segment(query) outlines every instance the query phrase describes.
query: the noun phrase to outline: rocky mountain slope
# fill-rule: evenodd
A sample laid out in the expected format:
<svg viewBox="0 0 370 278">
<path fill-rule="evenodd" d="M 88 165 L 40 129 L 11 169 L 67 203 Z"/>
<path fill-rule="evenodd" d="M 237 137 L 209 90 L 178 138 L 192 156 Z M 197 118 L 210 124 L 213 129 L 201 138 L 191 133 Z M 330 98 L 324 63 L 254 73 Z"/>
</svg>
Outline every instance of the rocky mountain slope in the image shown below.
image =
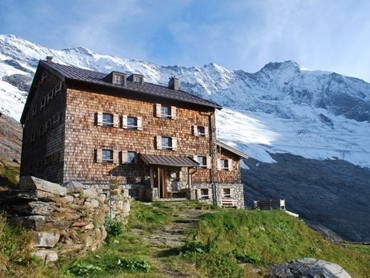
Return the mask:
<svg viewBox="0 0 370 278">
<path fill-rule="evenodd" d="M 48 55 L 54 56 L 53 61 L 106 72 L 114 70 L 124 72 L 138 72 L 144 74 L 146 81 L 165 85 L 171 76 L 179 77 L 182 89 L 221 104 L 224 108 L 216 114 L 218 130 L 217 134 L 218 138 L 246 153 L 252 158 L 245 163 L 246 199 L 250 202 L 255 198 L 271 198 L 284 197 L 292 208 L 307 218 L 313 219 L 312 214 L 305 213 L 299 208 L 305 195 L 311 194 L 313 189 L 295 181 L 296 176 L 306 177 L 307 171 L 318 171 L 319 175 L 335 177 L 339 181 L 346 178 L 345 186 L 339 190 L 337 183 L 328 178 L 327 187 L 331 190 L 322 194 L 350 203 L 356 200 L 351 181 L 360 176 L 353 176 L 345 170 L 349 167 L 363 167 L 363 172 L 356 172 L 366 181 L 370 165 L 370 84 L 358 79 L 344 76 L 333 72 L 308 71 L 292 61 L 280 63 L 269 63 L 256 73 L 248 73 L 241 70 L 230 70 L 215 64 L 209 64 L 202 67 L 161 66 L 144 61 L 130 60 L 94 53 L 87 49 L 79 47 L 71 49 L 55 50 L 46 48 L 12 35 L 0 35 L 0 111 L 18 120 L 22 111 L 28 88 L 39 59 L 44 59 Z M 330 226 L 346 239 L 370 241 L 368 234 L 352 236 L 349 231 L 356 228 L 357 223 L 346 222 L 350 227 L 344 233 L 338 207 L 328 201 L 325 209 L 309 201 L 303 209 L 323 215 L 319 223 L 324 225 L 328 218 L 338 224 Z M 364 202 L 355 211 L 348 205 L 348 215 L 354 213 L 359 214 L 358 223 L 370 230 L 367 214 L 361 214 L 362 211 L 370 211 L 369 202 Z M 369 201 L 369 185 L 361 182 L 357 189 Z M 339 161 L 343 164 L 343 170 L 337 171 L 328 162 L 335 163 Z M 280 180 L 281 174 L 291 171 L 296 174 L 284 176 L 284 181 Z M 301 169 L 295 169 L 295 163 L 300 163 Z M 312 182 L 321 188 L 319 184 L 317 179 Z M 277 190 L 268 190 L 277 185 Z"/>
</svg>

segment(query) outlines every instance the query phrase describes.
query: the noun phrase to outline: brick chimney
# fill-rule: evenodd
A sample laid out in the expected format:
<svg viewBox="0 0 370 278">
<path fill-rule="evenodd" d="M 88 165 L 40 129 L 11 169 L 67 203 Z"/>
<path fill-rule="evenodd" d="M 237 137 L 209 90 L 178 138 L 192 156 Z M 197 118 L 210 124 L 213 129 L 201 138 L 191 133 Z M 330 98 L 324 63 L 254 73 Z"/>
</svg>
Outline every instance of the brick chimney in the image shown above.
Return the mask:
<svg viewBox="0 0 370 278">
<path fill-rule="evenodd" d="M 46 61 L 51 63 L 53 58 L 52 56 L 46 56 Z"/>
<path fill-rule="evenodd" d="M 168 87 L 173 90 L 179 90 L 179 82 L 178 78 L 174 77 L 171 77 L 169 80 Z"/>
</svg>

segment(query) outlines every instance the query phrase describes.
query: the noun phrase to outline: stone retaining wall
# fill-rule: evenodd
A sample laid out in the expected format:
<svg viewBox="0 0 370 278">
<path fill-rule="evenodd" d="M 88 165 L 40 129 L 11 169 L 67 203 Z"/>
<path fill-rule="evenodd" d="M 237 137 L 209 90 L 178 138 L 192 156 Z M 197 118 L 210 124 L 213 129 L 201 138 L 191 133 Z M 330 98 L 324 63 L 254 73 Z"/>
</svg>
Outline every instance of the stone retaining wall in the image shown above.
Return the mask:
<svg viewBox="0 0 370 278">
<path fill-rule="evenodd" d="M 37 178 L 29 176 L 20 178 L 19 189 L 0 194 L 0 208 L 5 212 L 9 222 L 32 230 L 32 238 L 30 243 L 33 249 L 33 254 L 42 258 L 46 263 L 57 261 L 60 256 L 70 257 L 84 253 L 90 250 L 94 251 L 102 245 L 107 235 L 104 225 L 106 218 L 110 217 L 123 222 L 127 220 L 130 208 L 130 198 L 127 191 L 119 187 L 113 189 L 109 186 L 97 188 L 90 188 L 77 183 L 71 183 L 66 187 Z"/>
</svg>

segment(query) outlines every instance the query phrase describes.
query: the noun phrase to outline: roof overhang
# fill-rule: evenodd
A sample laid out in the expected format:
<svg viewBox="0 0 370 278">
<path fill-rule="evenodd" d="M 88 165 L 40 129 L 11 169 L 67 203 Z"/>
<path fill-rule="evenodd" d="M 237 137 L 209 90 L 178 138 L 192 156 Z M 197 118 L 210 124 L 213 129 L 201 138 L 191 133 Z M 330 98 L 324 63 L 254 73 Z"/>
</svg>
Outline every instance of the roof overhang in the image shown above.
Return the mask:
<svg viewBox="0 0 370 278">
<path fill-rule="evenodd" d="M 150 165 L 164 166 L 181 167 L 196 167 L 200 165 L 191 158 L 187 157 L 182 157 L 167 155 L 156 155 L 144 154 L 140 154 L 140 158 L 145 164 Z"/>
<path fill-rule="evenodd" d="M 218 140 L 216 142 L 217 146 L 222 148 L 234 154 L 235 154 L 241 158 L 246 159 L 250 158 L 249 157 L 249 156 L 242 152 L 234 148 L 229 146 L 222 142 Z"/>
</svg>

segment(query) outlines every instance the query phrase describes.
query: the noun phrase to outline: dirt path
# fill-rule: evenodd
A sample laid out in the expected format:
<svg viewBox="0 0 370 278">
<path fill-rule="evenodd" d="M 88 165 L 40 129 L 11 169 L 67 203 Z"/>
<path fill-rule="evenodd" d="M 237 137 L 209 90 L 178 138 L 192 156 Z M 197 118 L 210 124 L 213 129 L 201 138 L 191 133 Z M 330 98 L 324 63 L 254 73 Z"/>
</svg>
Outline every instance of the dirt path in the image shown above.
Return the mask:
<svg viewBox="0 0 370 278">
<path fill-rule="evenodd" d="M 188 276 L 178 271 L 174 271 L 172 266 L 166 264 L 162 258 L 168 257 L 170 254 L 174 254 L 177 248 L 181 247 L 185 243 L 187 231 L 198 221 L 200 216 L 205 212 L 205 210 L 197 209 L 184 202 L 168 202 L 168 206 L 173 210 L 174 215 L 173 220 L 162 227 L 162 228 L 153 230 L 151 233 L 145 232 L 141 230 L 134 230 L 133 232 L 140 237 L 151 247 L 156 250 L 153 255 L 152 259 L 157 262 L 156 264 L 161 266 L 160 272 L 164 274 L 164 277 L 188 277 Z"/>
</svg>

